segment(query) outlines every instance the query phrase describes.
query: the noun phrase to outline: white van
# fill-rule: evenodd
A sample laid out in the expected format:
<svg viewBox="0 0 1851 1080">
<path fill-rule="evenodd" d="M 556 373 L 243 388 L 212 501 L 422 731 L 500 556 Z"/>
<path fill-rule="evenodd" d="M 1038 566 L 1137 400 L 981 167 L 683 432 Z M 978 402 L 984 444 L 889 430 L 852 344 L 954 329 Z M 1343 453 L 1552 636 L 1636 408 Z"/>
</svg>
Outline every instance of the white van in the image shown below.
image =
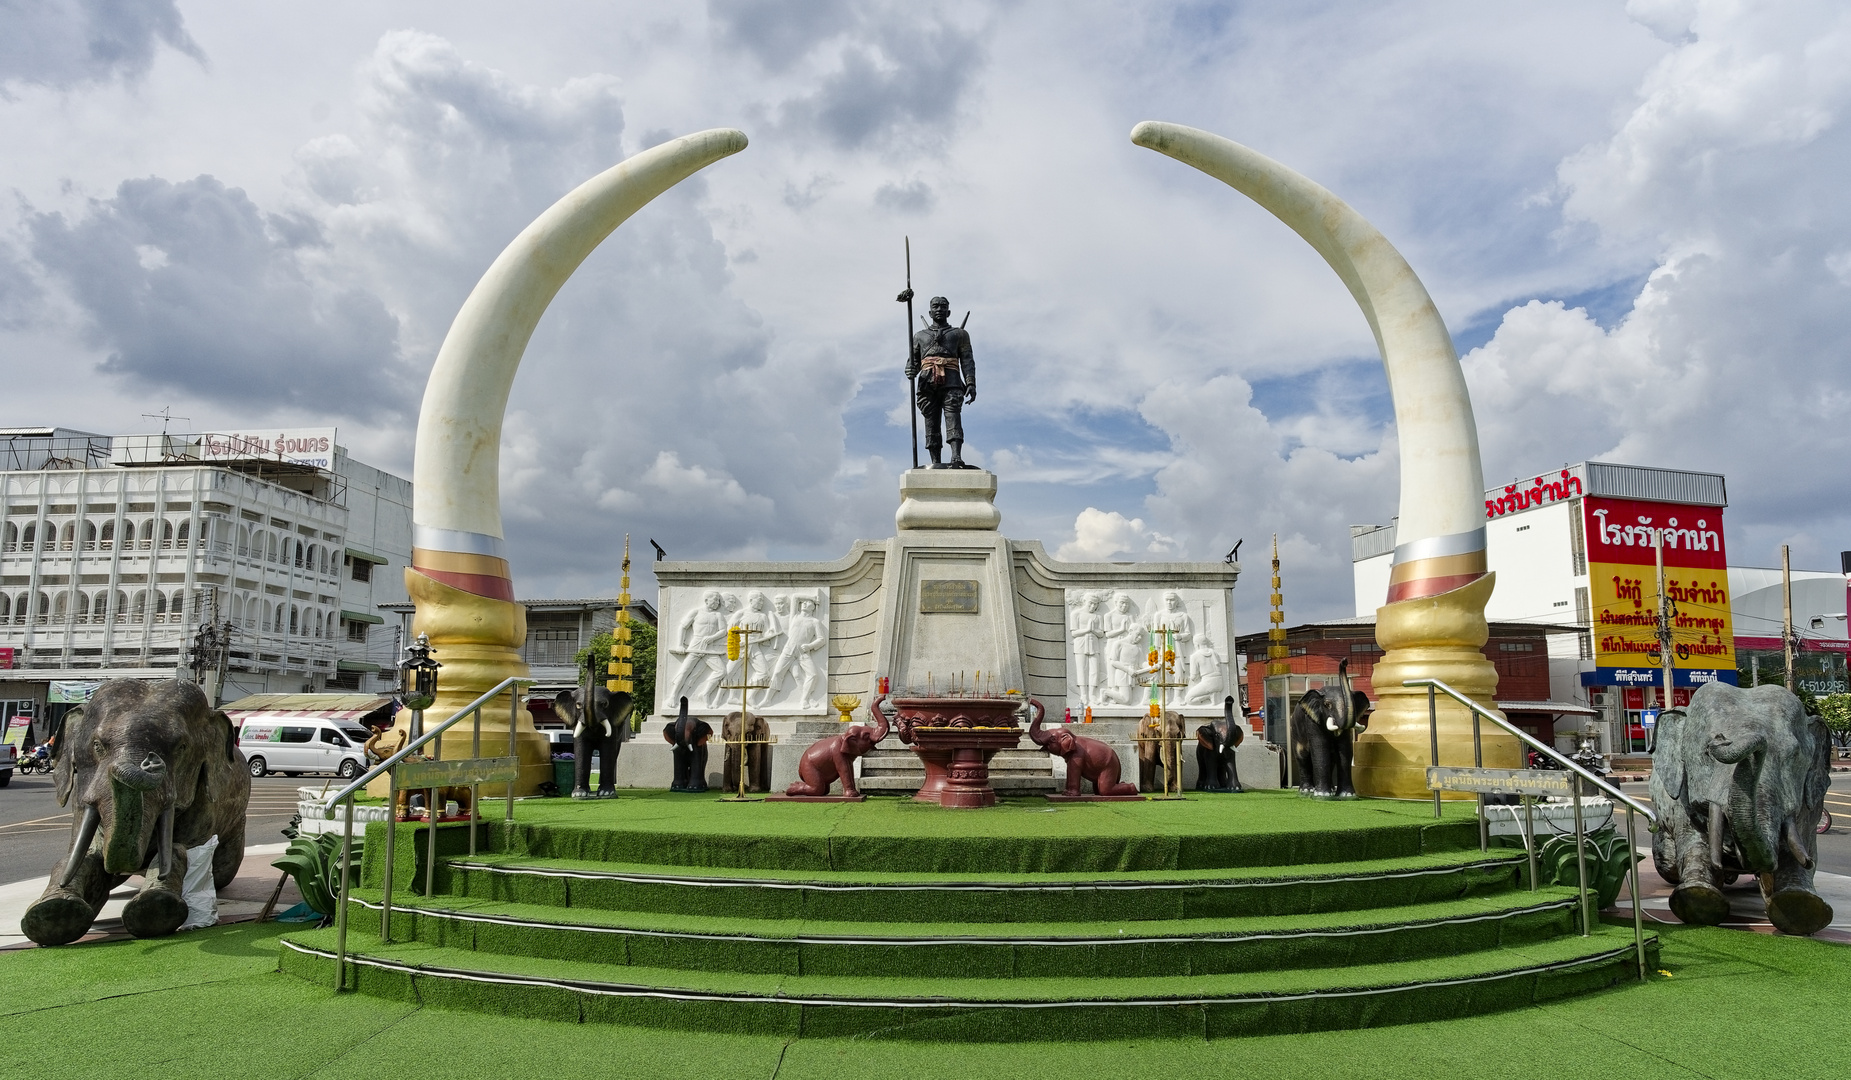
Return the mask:
<svg viewBox="0 0 1851 1080">
<path fill-rule="evenodd" d="M 312 772 L 333 773 L 348 780 L 356 777 L 366 768 L 364 743 L 370 736 L 366 729 L 356 724 L 309 718 L 253 718 L 245 719 L 239 733 L 238 744 L 245 755 L 251 776 L 260 777 L 276 771 L 292 777 Z"/>
</svg>

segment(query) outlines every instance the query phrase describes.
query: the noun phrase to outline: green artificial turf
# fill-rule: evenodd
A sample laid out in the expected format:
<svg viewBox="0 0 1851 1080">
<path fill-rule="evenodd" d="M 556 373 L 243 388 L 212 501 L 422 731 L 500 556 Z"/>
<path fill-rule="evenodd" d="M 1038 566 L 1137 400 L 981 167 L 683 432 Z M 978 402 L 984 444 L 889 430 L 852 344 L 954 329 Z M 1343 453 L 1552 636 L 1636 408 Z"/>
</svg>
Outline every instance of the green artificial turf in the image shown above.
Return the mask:
<svg viewBox="0 0 1851 1080">
<path fill-rule="evenodd" d="M 1402 1022 L 1417 1015 L 1461 1016 L 1514 1007 L 1609 985 L 1633 965 L 1630 933 L 1603 927 L 1591 938 L 1559 937 L 1487 951 L 1339 968 L 1155 977 L 1126 975 L 1105 967 L 1095 979 L 1039 976 L 1004 979 L 895 971 L 883 976 L 841 976 L 611 967 L 604 963 L 476 952 L 422 942 L 380 943 L 367 932 L 349 932 L 349 954 L 363 961 L 350 968 L 350 984 L 362 993 L 460 1008 L 564 1020 L 729 1030 L 739 1034 L 872 1035 L 928 1040 L 1005 1041 L 1044 1035 L 1066 1039 L 1101 1039 L 1160 1029 L 1171 1036 L 1228 1037 L 1270 1030 L 1306 1031 Z M 332 981 L 334 932 L 325 930 L 290 935 L 288 940 L 323 956 L 285 948 L 282 968 L 319 984 Z M 1063 1002 L 1059 1008 L 1008 1008 L 1010 1002 Z M 709 1000 L 678 1000 L 669 993 L 703 996 Z M 1566 970 L 1529 970 L 1569 964 Z"/>
<path fill-rule="evenodd" d="M 640 793 L 609 801 L 523 800 L 510 828 L 499 821 L 502 803 L 486 802 L 479 846 L 489 851 L 534 857 L 673 866 L 919 873 L 1067 873 L 1273 866 L 1393 858 L 1476 846 L 1477 835 L 1470 805 L 1447 806 L 1444 819 L 1433 819 L 1430 804 L 1380 800 L 1315 801 L 1288 791 L 1162 801 L 1056 805 L 1040 800 L 1013 800 L 982 810 L 952 810 L 893 797 L 834 804 L 720 801 L 711 795 Z M 423 827 L 400 826 L 395 874 L 411 871 L 424 854 Z M 459 854 L 467 849 L 467 826 L 439 828 L 439 855 Z M 374 885 L 384 844 L 367 843 L 367 882 Z"/>
<path fill-rule="evenodd" d="M 1199 1037 L 971 1044 L 873 1038 L 809 1039 L 564 1023 L 444 1009 L 350 994 L 274 972 L 276 926 L 241 924 L 185 934 L 158 942 L 119 942 L 0 953 L 0 1015 L 12 1018 L 6 1073 L 27 1080 L 125 1075 L 192 1078 L 435 1075 L 447 1080 L 503 1079 L 531 1073 L 667 1080 L 733 1076 L 801 1080 L 943 1080 L 1066 1080 L 1094 1074 L 1121 1077 L 1238 1076 L 1245 1080 L 1314 1076 L 1343 1080 L 1468 1077 L 1490 1080 L 1580 1080 L 1594 1074 L 1635 1080 L 1758 1080 L 1771 1076 L 1801 1080 L 1840 1076 L 1845 987 L 1851 984 L 1851 949 L 1817 942 L 1712 929 L 1662 928 L 1664 948 L 1651 981 L 1484 1016 L 1358 1030 L 1206 1041 Z"/>
<path fill-rule="evenodd" d="M 1205 919 L 1019 923 L 885 923 L 617 912 L 449 898 L 394 909 L 394 937 L 481 952 L 651 968 L 849 976 L 903 972 L 912 977 L 1088 977 L 1100 971 L 1139 976 L 1244 972 L 1289 968 L 1332 968 L 1492 949 L 1574 932 L 1573 891 L 1554 888 L 1350 912 Z M 355 907 L 355 926 L 377 927 L 377 910 Z"/>
<path fill-rule="evenodd" d="M 442 891 L 471 898 L 584 909 L 775 919 L 877 920 L 889 923 L 932 921 L 1038 922 L 1131 919 L 1233 918 L 1260 915 L 1334 912 L 1365 907 L 1406 905 L 1510 889 L 1518 882 L 1523 857 L 1505 850 L 1484 854 L 1472 849 L 1383 860 L 1272 867 L 1052 875 L 872 873 L 682 868 L 506 856 L 478 856 L 475 869 L 446 865 L 440 875 Z M 971 884 L 1033 886 L 1029 888 L 958 888 Z M 394 889 L 401 899 L 422 887 Z M 1133 889 L 1118 885 L 1163 886 Z"/>
</svg>

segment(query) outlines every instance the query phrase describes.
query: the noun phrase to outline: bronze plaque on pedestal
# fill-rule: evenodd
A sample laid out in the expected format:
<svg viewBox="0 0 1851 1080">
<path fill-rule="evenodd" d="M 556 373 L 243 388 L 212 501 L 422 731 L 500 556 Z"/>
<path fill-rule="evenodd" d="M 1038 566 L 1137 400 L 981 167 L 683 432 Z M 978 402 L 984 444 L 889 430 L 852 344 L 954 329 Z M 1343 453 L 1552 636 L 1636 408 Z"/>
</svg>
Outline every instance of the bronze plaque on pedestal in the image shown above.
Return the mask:
<svg viewBox="0 0 1851 1080">
<path fill-rule="evenodd" d="M 979 614 L 979 581 L 972 579 L 959 580 L 927 580 L 920 583 L 920 613 Z"/>
</svg>

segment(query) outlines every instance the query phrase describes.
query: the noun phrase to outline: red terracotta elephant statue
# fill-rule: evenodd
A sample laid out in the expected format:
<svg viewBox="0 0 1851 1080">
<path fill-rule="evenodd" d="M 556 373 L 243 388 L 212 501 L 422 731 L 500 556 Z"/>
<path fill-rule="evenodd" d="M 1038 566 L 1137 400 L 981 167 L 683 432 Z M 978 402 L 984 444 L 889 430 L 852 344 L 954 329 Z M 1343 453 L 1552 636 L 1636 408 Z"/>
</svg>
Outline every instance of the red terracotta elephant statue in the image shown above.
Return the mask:
<svg viewBox="0 0 1851 1080">
<path fill-rule="evenodd" d="M 1044 732 L 1041 728 L 1042 716 L 1038 710 L 1028 730 L 1030 739 L 1047 752 L 1063 758 L 1067 768 L 1065 796 L 1080 797 L 1082 779 L 1092 782 L 1098 796 L 1130 796 L 1138 794 L 1135 786 L 1120 781 L 1121 764 L 1116 752 L 1104 742 L 1076 735 L 1066 728 Z"/>
<path fill-rule="evenodd" d="M 869 710 L 878 723 L 873 727 L 855 724 L 839 734 L 816 741 L 801 755 L 798 765 L 799 780 L 788 787 L 786 796 L 807 797 L 823 797 L 829 795 L 832 784 L 840 779 L 844 797 L 854 798 L 860 795 L 855 781 L 854 761 L 869 751 L 889 734 L 889 723 L 879 700 Z"/>
</svg>

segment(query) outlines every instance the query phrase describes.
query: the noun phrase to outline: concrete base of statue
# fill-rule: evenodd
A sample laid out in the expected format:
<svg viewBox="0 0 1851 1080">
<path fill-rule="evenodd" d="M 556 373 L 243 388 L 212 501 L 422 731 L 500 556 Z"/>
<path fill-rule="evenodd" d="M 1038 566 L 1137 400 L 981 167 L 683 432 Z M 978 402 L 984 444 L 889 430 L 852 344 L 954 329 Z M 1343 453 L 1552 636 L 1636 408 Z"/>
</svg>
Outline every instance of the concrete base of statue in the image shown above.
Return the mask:
<svg viewBox="0 0 1851 1080">
<path fill-rule="evenodd" d="M 1489 635 L 1484 610 L 1496 582 L 1490 573 L 1464 586 L 1441 594 L 1389 604 L 1377 609 L 1377 640 L 1386 652 L 1373 668 L 1372 681 L 1378 698 L 1366 732 L 1357 738 L 1352 776 L 1358 795 L 1387 798 L 1430 799 L 1425 770 L 1432 763 L 1427 689 L 1403 687 L 1405 680 L 1436 678 L 1488 708 L 1495 708 L 1496 670 L 1482 652 Z M 1474 763 L 1472 712 L 1443 694 L 1437 696 L 1439 765 L 1470 766 Z M 1523 768 L 1524 758 L 1519 740 L 1488 722 L 1481 722 L 1482 765 L 1492 768 Z M 1473 799 L 1469 793 L 1449 793 L 1448 798 Z"/>
</svg>

